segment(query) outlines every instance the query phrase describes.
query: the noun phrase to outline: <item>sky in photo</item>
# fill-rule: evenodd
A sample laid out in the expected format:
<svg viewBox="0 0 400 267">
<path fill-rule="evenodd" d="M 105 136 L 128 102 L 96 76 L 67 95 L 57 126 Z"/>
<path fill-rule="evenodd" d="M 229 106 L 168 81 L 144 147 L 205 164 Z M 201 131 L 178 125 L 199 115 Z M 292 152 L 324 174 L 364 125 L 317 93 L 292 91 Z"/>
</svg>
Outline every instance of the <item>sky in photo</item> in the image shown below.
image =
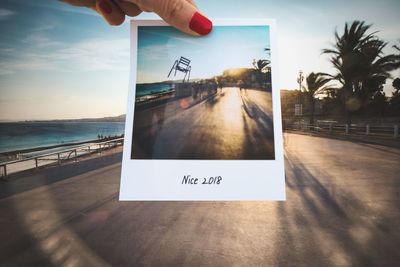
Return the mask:
<svg viewBox="0 0 400 267">
<path fill-rule="evenodd" d="M 129 22 L 117 27 L 110 27 L 95 13 L 90 9 L 69 6 L 59 1 L 49 0 L 32 1 L 20 0 L 0 0 L 0 120 L 56 119 L 112 116 L 125 113 L 129 76 Z M 278 27 L 279 82 L 282 89 L 294 89 L 298 87 L 296 80 L 299 70 L 303 70 L 306 74 L 312 71 L 334 72 L 326 56 L 321 54 L 321 49 L 330 47 L 334 41 L 333 36 L 335 29 L 342 33 L 345 21 L 363 20 L 372 25 L 371 31 L 379 31 L 378 35 L 389 43 L 385 52 L 394 52 L 392 45 L 399 42 L 400 36 L 399 18 L 400 0 L 384 0 L 380 1 L 364 0 L 341 0 L 329 1 L 307 0 L 302 1 L 294 0 L 254 0 L 242 1 L 220 0 L 196 0 L 197 7 L 211 18 L 276 18 Z M 139 18 L 157 18 L 155 14 L 143 13 Z M 392 91 L 390 79 L 385 89 L 390 96 Z M 193 66 L 195 72 L 207 69 Z M 400 77 L 400 72 L 396 70 L 393 77 Z M 196 49 L 197 44 L 191 48 Z"/>
<path fill-rule="evenodd" d="M 167 76 L 174 62 L 182 56 L 191 60 L 191 78 L 195 79 L 210 78 L 221 74 L 224 70 L 232 68 L 253 68 L 252 63 L 254 59 L 269 59 L 269 56 L 265 49 L 270 47 L 269 34 L 269 26 L 216 26 L 208 36 L 201 38 L 188 36 L 171 27 L 155 26 L 140 26 L 138 29 L 138 46 L 137 83 L 147 83 L 182 79 L 185 75 L 178 72 L 176 77 L 174 77 L 174 71 L 168 79 Z"/>
</svg>

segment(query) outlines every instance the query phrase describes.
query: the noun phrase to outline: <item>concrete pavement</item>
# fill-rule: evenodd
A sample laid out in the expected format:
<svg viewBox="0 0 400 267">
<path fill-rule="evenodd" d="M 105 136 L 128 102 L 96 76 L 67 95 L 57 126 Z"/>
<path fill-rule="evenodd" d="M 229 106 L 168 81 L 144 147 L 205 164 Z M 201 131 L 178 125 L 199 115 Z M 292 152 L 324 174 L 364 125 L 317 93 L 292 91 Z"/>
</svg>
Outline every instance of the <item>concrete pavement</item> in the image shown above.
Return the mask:
<svg viewBox="0 0 400 267">
<path fill-rule="evenodd" d="M 115 163 L 120 154 L 110 155 L 89 163 L 81 162 L 76 165 L 62 166 L 63 170 L 48 168 L 32 174 L 14 178 L 7 182 L 7 187 L 15 189 L 10 193 L 1 195 L 0 204 L 0 239 L 0 266 L 7 266 L 290 266 L 396 266 L 400 261 L 398 250 L 400 246 L 400 166 L 400 150 L 386 147 L 353 143 L 346 141 L 285 133 L 287 202 L 117 202 L 121 164 Z M 28 182 L 31 186 L 16 190 Z M 0 192 L 5 187 L 2 182 Z"/>
<path fill-rule="evenodd" d="M 152 116 L 135 117 L 135 125 L 151 125 L 146 128 L 134 127 L 132 157 L 138 159 L 261 159 L 274 159 L 274 144 L 271 93 L 253 90 L 241 90 L 234 88 L 224 88 L 216 95 L 201 103 L 186 109 L 170 112 L 167 105 L 164 113 L 152 110 L 145 111 Z M 146 117 L 146 124 L 141 120 Z"/>
</svg>

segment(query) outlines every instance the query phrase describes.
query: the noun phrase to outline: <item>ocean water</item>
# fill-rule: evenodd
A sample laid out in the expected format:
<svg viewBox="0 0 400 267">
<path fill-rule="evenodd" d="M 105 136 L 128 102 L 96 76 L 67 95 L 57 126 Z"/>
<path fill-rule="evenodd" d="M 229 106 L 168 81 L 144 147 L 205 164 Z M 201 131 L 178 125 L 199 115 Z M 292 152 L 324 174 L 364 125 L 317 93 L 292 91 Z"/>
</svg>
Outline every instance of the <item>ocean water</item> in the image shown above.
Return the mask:
<svg viewBox="0 0 400 267">
<path fill-rule="evenodd" d="M 55 145 L 72 143 L 77 142 L 88 141 L 97 139 L 98 135 L 111 136 L 120 135 L 124 133 L 124 122 L 19 122 L 17 123 L 0 123 L 0 153 L 10 151 L 32 148 Z"/>
<path fill-rule="evenodd" d="M 136 87 L 136 97 L 140 97 L 153 94 L 165 92 L 169 91 L 173 89 L 173 85 L 171 84 L 160 83 L 157 83 L 153 84 L 137 84 Z"/>
</svg>

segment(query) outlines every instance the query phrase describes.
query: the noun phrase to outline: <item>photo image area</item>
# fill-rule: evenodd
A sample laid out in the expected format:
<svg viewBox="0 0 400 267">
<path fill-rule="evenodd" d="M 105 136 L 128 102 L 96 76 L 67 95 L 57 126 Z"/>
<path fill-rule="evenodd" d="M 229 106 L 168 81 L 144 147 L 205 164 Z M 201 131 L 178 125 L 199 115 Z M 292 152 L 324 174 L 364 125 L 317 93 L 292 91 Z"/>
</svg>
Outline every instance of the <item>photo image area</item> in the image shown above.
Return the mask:
<svg viewBox="0 0 400 267">
<path fill-rule="evenodd" d="M 137 34 L 138 38 L 137 69 L 133 138 L 131 154 L 131 159 L 223 159 L 228 160 L 239 159 L 246 160 L 259 159 L 270 160 L 275 158 L 273 124 L 271 70 L 269 26 L 256 26 L 215 26 L 211 34 L 205 37 L 199 38 L 188 36 L 169 26 L 139 26 Z"/>
</svg>

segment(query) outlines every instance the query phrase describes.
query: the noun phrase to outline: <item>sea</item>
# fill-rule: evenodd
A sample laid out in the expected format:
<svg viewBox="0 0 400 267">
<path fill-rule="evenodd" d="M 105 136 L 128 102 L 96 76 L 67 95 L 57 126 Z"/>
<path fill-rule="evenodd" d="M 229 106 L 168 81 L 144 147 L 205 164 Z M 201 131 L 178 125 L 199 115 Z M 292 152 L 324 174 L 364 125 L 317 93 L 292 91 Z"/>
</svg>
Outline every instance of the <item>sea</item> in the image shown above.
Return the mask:
<svg viewBox="0 0 400 267">
<path fill-rule="evenodd" d="M 58 145 L 95 140 L 98 138 L 98 135 L 103 135 L 103 137 L 114 136 L 121 136 L 124 132 L 124 122 L 17 122 L 13 123 L 0 123 L 0 153 L 18 150 Z"/>
<path fill-rule="evenodd" d="M 141 97 L 154 94 L 166 92 L 173 90 L 173 86 L 172 84 L 162 83 L 154 83 L 152 84 L 137 84 L 136 87 L 136 97 Z"/>
</svg>

